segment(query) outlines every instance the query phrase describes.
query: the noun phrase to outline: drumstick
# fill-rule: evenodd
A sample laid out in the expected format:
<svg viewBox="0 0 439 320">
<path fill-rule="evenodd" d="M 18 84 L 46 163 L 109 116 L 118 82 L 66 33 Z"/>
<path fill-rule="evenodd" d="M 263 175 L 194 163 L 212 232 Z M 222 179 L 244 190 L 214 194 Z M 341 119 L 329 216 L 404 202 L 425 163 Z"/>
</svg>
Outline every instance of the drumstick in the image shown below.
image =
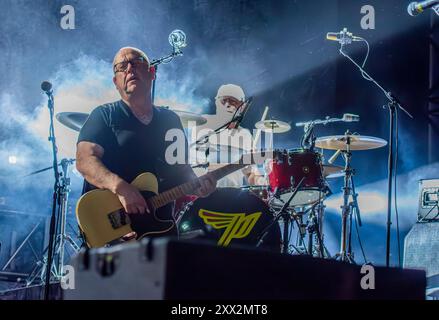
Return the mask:
<svg viewBox="0 0 439 320">
<path fill-rule="evenodd" d="M 261 129 L 257 129 L 253 143 L 253 150 L 255 150 L 260 137 Z M 269 106 L 266 106 L 263 113 L 261 120 L 262 121 L 264 121 L 265 120 L 268 113 Z"/>
</svg>

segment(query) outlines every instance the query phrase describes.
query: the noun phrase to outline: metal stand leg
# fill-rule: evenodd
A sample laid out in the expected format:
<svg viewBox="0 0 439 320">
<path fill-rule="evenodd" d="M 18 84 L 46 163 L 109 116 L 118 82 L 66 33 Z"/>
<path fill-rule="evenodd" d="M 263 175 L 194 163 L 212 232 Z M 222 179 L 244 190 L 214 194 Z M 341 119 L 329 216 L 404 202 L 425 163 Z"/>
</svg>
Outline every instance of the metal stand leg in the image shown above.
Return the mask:
<svg viewBox="0 0 439 320">
<path fill-rule="evenodd" d="M 68 201 L 70 189 L 70 179 L 68 176 L 68 166 L 73 162 L 64 158 L 61 162 L 63 173 L 60 177 L 61 182 L 60 203 L 57 220 L 58 220 L 59 228 L 58 233 L 54 240 L 53 252 L 54 252 L 50 273 L 56 280 L 60 280 L 64 273 L 64 268 L 65 250 L 66 244 L 69 244 L 74 252 L 79 252 L 80 248 L 70 236 L 66 234 L 66 220 L 68 208 Z M 49 247 L 47 247 L 43 253 L 43 259 L 37 262 L 36 266 L 29 276 L 26 282 L 28 286 L 34 283 L 34 281 L 39 277 L 42 283 L 46 275 L 47 263 L 46 252 L 48 252 Z"/>
<path fill-rule="evenodd" d="M 352 156 L 350 146 L 350 133 L 348 130 L 346 133 L 346 151 L 343 151 L 345 160 L 345 166 L 344 185 L 342 189 L 343 191 L 343 199 L 342 214 L 341 235 L 340 252 L 336 255 L 336 259 L 338 258 L 344 262 L 355 263 L 353 258 L 353 254 L 351 248 L 350 240 L 351 230 L 351 223 L 347 224 L 350 220 L 351 222 L 352 206 L 349 202 L 349 198 L 352 194 L 351 179 L 355 171 L 351 167 L 351 158 Z"/>
</svg>

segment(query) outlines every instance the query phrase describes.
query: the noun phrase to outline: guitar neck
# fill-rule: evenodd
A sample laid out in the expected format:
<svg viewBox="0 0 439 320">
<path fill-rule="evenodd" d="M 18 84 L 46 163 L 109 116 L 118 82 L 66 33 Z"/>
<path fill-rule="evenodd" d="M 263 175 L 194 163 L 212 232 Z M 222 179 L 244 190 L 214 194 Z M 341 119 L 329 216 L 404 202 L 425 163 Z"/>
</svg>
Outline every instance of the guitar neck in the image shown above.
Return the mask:
<svg viewBox="0 0 439 320">
<path fill-rule="evenodd" d="M 193 180 L 168 190 L 159 194 L 148 199 L 149 203 L 150 203 L 157 209 L 164 206 L 169 203 L 183 196 L 193 194 L 201 186 L 199 178 Z M 236 163 L 232 163 L 224 166 L 209 173 L 208 174 L 212 176 L 217 180 L 218 180 L 246 166 L 247 164 Z"/>
</svg>

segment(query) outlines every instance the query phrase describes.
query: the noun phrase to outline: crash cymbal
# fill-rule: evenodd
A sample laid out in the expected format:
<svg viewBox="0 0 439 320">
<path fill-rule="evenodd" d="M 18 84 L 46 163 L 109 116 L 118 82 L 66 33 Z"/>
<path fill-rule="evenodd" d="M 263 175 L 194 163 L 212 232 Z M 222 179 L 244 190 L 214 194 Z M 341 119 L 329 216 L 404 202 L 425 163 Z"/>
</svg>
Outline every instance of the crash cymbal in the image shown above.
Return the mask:
<svg viewBox="0 0 439 320">
<path fill-rule="evenodd" d="M 195 113 L 190 112 L 186 111 L 176 110 L 171 110 L 174 112 L 178 115 L 184 128 L 188 128 L 189 122 L 193 122 L 197 126 L 205 124 L 208 120 L 204 117 Z"/>
<path fill-rule="evenodd" d="M 57 114 L 56 115 L 56 119 L 61 123 L 71 129 L 79 132 L 89 115 L 88 113 L 72 112 L 61 112 Z"/>
<path fill-rule="evenodd" d="M 344 176 L 344 168 L 341 166 L 333 165 L 329 164 L 325 164 L 324 166 L 323 164 L 323 175 L 326 179 L 330 179 L 339 178 Z"/>
<path fill-rule="evenodd" d="M 329 136 L 317 138 L 315 143 L 316 147 L 332 150 L 341 150 L 346 151 L 347 147 L 346 143 L 348 138 L 350 139 L 350 150 L 356 151 L 357 150 L 368 150 L 383 147 L 387 145 L 387 141 L 383 139 L 375 137 L 358 135 L 337 135 L 333 136 Z"/>
<path fill-rule="evenodd" d="M 255 127 L 265 132 L 280 133 L 288 132 L 291 128 L 291 126 L 287 123 L 282 121 L 276 120 L 263 120 L 265 121 L 260 121 L 255 124 Z"/>
</svg>

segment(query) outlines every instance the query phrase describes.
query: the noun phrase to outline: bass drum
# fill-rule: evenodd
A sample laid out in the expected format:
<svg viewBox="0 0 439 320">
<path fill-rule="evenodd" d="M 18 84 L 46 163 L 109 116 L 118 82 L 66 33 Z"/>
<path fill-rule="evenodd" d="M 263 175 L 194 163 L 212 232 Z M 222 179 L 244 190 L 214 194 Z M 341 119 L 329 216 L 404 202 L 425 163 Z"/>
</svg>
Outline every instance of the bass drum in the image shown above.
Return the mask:
<svg viewBox="0 0 439 320">
<path fill-rule="evenodd" d="M 273 217 L 266 203 L 253 193 L 248 191 L 235 188 L 222 188 L 217 190 L 208 197 L 195 200 L 192 205 L 186 209 L 178 223 L 178 227 L 181 238 L 191 238 L 197 236 L 203 239 L 208 239 L 214 241 L 217 245 L 226 247 L 238 245 L 244 245 L 253 247 L 257 247 L 262 234 L 268 230 L 268 232 L 259 248 L 269 249 L 273 251 L 280 252 L 281 242 L 281 234 L 279 224 L 273 221 Z"/>
</svg>

